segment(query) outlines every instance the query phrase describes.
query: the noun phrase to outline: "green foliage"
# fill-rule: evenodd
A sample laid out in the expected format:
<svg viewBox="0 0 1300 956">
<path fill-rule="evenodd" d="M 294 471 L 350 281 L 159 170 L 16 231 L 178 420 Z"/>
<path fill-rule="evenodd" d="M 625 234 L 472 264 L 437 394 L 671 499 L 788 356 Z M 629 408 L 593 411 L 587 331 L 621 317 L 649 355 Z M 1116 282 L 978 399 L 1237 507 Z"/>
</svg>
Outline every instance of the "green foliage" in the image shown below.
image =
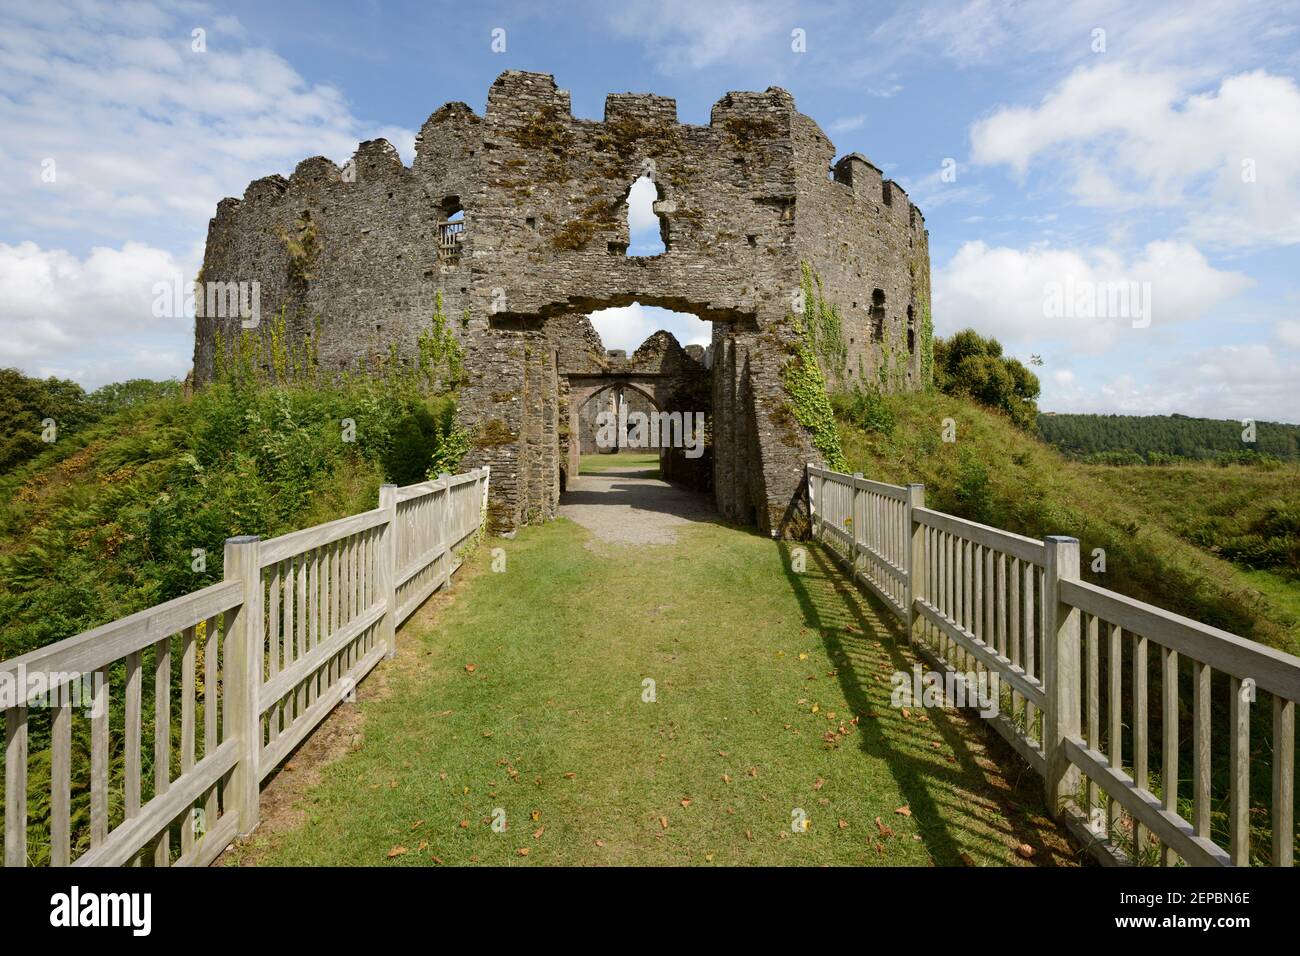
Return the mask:
<svg viewBox="0 0 1300 956">
<path fill-rule="evenodd" d="M 1134 468 L 1087 467 L 1090 476 L 1139 504 L 1179 537 L 1246 567 L 1269 571 L 1284 579 L 1300 585 L 1300 493 L 1296 466 L 1278 463 L 1270 469 L 1214 463 L 1167 465 L 1148 465 L 1139 457 Z"/>
<path fill-rule="evenodd" d="M 205 387 L 189 401 L 178 395 L 132 404 L 60 440 L 0 479 L 0 495 L 11 504 L 0 518 L 0 576 L 8 584 L 0 593 L 0 659 L 11 657 L 219 580 L 224 539 L 237 534 L 272 536 L 374 507 L 381 482 L 411 483 L 442 470 L 454 472 L 468 442 L 456 425 L 454 395 L 428 395 L 409 374 L 360 376 L 330 385 L 268 382 L 240 374 Z M 194 548 L 206 551 L 206 569 L 193 570 Z M 350 440 L 343 420 L 355 422 L 355 440 Z"/>
<path fill-rule="evenodd" d="M 795 353 L 782 370 L 782 379 L 788 393 L 794 418 L 810 432 L 812 444 L 821 452 L 827 467 L 841 472 L 846 467 L 839 440 L 834 413 L 827 393 L 825 381 L 811 347 L 806 341 L 798 316 L 791 315 L 791 320 L 800 336 Z"/>
<path fill-rule="evenodd" d="M 417 341 L 417 366 L 419 372 L 429 384 L 450 389 L 457 388 L 464 380 L 463 349 L 449 326 L 444 309 L 442 294 L 440 290 L 436 295 L 434 312 L 429 329 L 422 331 Z"/>
<path fill-rule="evenodd" d="M 924 387 L 928 389 L 934 387 L 935 381 L 935 342 L 933 321 L 928 303 L 922 312 L 922 323 L 920 331 L 921 369 L 921 381 Z"/>
<path fill-rule="evenodd" d="M 821 278 L 806 261 L 801 266 L 801 287 L 804 310 L 802 319 L 805 339 L 823 369 L 830 377 L 843 377 L 847 364 L 847 348 L 844 338 L 842 320 L 838 308 L 824 298 Z"/>
<path fill-rule="evenodd" d="M 1196 418 L 1181 415 L 1148 416 L 1075 414 L 1040 414 L 1037 423 L 1041 438 L 1069 455 L 1095 464 L 1172 464 L 1182 461 L 1208 461 L 1269 466 L 1277 461 L 1300 461 L 1300 426 L 1268 422 L 1255 422 L 1255 443 L 1243 441 L 1243 426 L 1239 421 Z"/>
<path fill-rule="evenodd" d="M 849 423 L 865 432 L 876 432 L 887 435 L 891 434 L 896 426 L 897 420 L 890 403 L 885 400 L 880 389 L 875 386 L 862 387 L 856 384 L 851 392 L 839 392 L 831 396 L 831 402 L 835 415 L 839 420 Z"/>
<path fill-rule="evenodd" d="M 1019 427 L 1032 428 L 1038 412 L 1036 402 L 1040 389 L 1038 378 L 1015 358 L 1002 355 L 1002 346 L 996 339 L 983 337 L 973 330 L 969 329 L 956 333 L 949 340 L 934 340 L 934 381 L 941 392 L 954 395 L 967 395 L 985 406 L 1005 412 Z"/>
<path fill-rule="evenodd" d="M 156 381 L 137 379 L 106 385 L 88 395 L 78 383 L 51 377 L 43 380 L 29 377 L 13 368 L 0 370 L 0 475 L 49 450 L 49 443 L 42 440 L 43 421 L 48 418 L 54 419 L 56 439 L 69 438 L 106 416 L 133 407 L 179 395 L 181 386 L 176 380 Z"/>
</svg>

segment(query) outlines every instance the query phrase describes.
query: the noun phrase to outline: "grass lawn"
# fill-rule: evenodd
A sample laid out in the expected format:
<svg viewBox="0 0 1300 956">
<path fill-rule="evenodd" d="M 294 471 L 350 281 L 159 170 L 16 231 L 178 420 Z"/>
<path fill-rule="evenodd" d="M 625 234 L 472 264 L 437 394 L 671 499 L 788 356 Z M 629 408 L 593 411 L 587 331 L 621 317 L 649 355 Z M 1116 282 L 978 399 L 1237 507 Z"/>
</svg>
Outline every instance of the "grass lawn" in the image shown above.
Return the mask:
<svg viewBox="0 0 1300 956">
<path fill-rule="evenodd" d="M 592 454 L 582 455 L 580 459 L 580 474 L 588 474 L 619 470 L 635 470 L 645 473 L 642 477 L 658 477 L 660 460 L 658 452 L 618 452 L 613 454 Z"/>
<path fill-rule="evenodd" d="M 574 523 L 561 519 L 488 544 L 506 550 L 506 571 L 493 574 L 489 547 L 480 548 L 463 569 L 451 601 L 417 615 L 400 636 L 399 657 L 376 672 L 385 692 L 362 699 L 360 738 L 342 758 L 318 768 L 319 780 L 299 797 L 297 824 L 257 830 L 228 860 L 268 865 L 593 864 L 1025 864 L 1016 847 L 1029 844 L 1034 864 L 1073 864 L 1075 853 L 1043 815 L 1040 783 L 992 736 L 955 711 L 902 712 L 890 706 L 890 674 L 912 665 L 898 634 L 879 609 L 846 584 L 822 551 L 810 550 L 805 574 L 790 572 L 789 546 L 718 524 L 685 527 L 675 545 L 633 548 L 595 543 Z M 807 829 L 792 833 L 792 813 L 808 819 Z M 655 702 L 642 701 L 647 679 L 655 681 Z M 490 824 L 499 809 L 508 827 L 497 833 Z"/>
</svg>

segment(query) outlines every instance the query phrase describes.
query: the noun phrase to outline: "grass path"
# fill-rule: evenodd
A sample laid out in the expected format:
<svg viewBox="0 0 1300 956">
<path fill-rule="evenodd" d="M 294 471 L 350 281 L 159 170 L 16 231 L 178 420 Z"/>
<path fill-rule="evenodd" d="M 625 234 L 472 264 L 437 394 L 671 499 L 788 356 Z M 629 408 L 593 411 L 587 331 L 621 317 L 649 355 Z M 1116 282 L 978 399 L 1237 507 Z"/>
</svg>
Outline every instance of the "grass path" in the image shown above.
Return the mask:
<svg viewBox="0 0 1300 956">
<path fill-rule="evenodd" d="M 343 757 L 318 769 L 319 779 L 298 800 L 299 825 L 261 830 L 231 856 L 236 861 L 292 865 L 567 864 L 1025 864 L 1015 847 L 1033 846 L 1032 863 L 1074 863 L 1074 852 L 1043 814 L 1039 785 L 994 738 L 954 711 L 903 714 L 890 706 L 890 674 L 912 665 L 890 623 L 834 570 L 823 552 L 811 550 L 805 574 L 791 573 L 787 545 L 714 523 L 688 526 L 673 545 L 633 548 L 596 542 L 578 525 L 561 519 L 490 544 L 505 549 L 506 571 L 492 573 L 490 549 L 482 547 L 464 567 L 452 598 L 401 632 L 399 659 L 381 667 L 382 697 L 361 701 L 361 738 Z M 792 833 L 794 812 L 806 814 L 809 828 Z M 655 682 L 656 702 L 642 702 L 647 677 Z M 506 832 L 491 828 L 495 810 L 505 811 Z"/>
</svg>

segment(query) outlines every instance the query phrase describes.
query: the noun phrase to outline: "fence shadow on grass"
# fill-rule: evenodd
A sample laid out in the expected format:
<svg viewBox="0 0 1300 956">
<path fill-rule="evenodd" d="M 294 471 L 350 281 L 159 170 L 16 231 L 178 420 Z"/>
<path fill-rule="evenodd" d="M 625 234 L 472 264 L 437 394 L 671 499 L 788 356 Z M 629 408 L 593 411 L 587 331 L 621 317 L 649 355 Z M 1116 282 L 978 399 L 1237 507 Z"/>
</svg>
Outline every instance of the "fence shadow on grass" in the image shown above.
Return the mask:
<svg viewBox="0 0 1300 956">
<path fill-rule="evenodd" d="M 1035 850 L 1031 861 L 1037 865 L 1072 865 L 1078 862 L 1073 847 L 1048 819 L 1037 779 L 1000 740 L 950 709 L 911 707 L 909 718 L 891 704 L 892 676 L 898 670 L 909 674 L 918 660 L 908 649 L 904 630 L 887 606 L 859 590 L 821 546 L 806 544 L 807 566 L 803 573 L 793 571 L 790 544 L 780 544 L 785 570 L 809 628 L 817 631 L 836 669 L 835 673 L 850 708 L 859 717 L 858 740 L 864 753 L 887 764 L 937 865 L 1006 865 L 1015 844 L 1027 844 Z M 961 832 L 982 834 L 966 861 L 956 835 Z M 976 743 L 985 751 L 978 755 L 971 745 Z"/>
</svg>

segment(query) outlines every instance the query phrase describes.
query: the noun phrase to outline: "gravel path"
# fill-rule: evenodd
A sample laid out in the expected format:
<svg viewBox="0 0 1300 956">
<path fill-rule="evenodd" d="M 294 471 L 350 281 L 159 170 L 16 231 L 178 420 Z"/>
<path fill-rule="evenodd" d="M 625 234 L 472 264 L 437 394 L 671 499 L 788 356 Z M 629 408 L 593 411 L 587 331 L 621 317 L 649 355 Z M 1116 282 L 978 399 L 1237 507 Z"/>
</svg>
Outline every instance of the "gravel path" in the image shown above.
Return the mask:
<svg viewBox="0 0 1300 956">
<path fill-rule="evenodd" d="M 587 529 L 599 540 L 627 545 L 661 545 L 675 543 L 677 527 L 714 519 L 715 514 L 708 496 L 680 488 L 658 479 L 644 477 L 646 472 L 639 470 L 619 470 L 583 475 L 573 482 L 561 497 L 559 513 Z"/>
</svg>

